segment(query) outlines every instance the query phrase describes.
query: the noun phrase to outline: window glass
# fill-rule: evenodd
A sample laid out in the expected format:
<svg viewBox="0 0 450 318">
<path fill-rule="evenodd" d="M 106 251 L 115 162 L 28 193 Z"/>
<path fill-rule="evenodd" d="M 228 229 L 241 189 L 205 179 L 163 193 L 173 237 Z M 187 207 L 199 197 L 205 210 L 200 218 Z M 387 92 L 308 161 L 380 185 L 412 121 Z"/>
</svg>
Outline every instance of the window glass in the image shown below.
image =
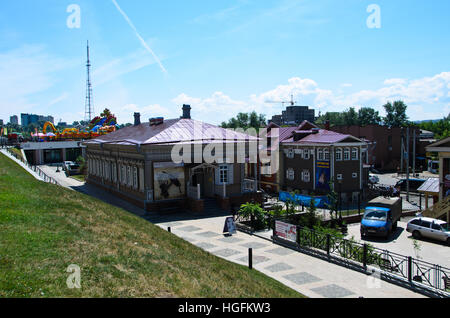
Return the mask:
<svg viewBox="0 0 450 318">
<path fill-rule="evenodd" d="M 433 223 L 432 225 L 432 229 L 440 231 L 442 230 L 440 225 Z"/>
<path fill-rule="evenodd" d="M 426 228 L 430 228 L 431 224 L 431 222 L 422 220 L 421 222 L 421 226 Z"/>
</svg>

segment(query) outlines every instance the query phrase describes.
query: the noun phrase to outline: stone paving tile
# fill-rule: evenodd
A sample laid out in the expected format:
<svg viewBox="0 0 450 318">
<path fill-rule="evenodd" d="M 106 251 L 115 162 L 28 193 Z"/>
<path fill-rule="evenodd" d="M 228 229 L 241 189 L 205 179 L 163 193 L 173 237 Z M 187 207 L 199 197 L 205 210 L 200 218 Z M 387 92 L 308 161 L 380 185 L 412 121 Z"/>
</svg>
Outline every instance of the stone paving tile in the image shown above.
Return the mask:
<svg viewBox="0 0 450 318">
<path fill-rule="evenodd" d="M 229 237 L 224 237 L 221 239 L 218 240 L 226 243 L 235 243 L 240 242 L 243 240 L 232 236 Z"/>
<path fill-rule="evenodd" d="M 318 294 L 327 298 L 339 298 L 354 295 L 354 293 L 344 288 L 334 284 L 330 284 L 332 285 L 328 285 L 321 287 L 311 289 L 311 292 L 312 291 Z"/>
<path fill-rule="evenodd" d="M 194 226 L 185 226 L 187 227 L 177 228 L 176 229 L 176 230 L 186 232 L 193 232 L 201 230 L 201 228 Z"/>
<path fill-rule="evenodd" d="M 296 252 L 287 248 L 278 247 L 264 252 L 274 254 L 282 256 L 287 255 L 294 253 Z"/>
<path fill-rule="evenodd" d="M 223 236 L 220 234 L 209 231 L 207 232 L 205 232 L 196 234 L 196 235 L 208 238 L 218 237 L 219 236 Z"/>
<path fill-rule="evenodd" d="M 216 248 L 217 246 L 206 242 L 202 242 L 197 244 L 195 244 L 199 247 L 206 250 Z"/>
<path fill-rule="evenodd" d="M 306 284 L 320 281 L 322 280 L 310 274 L 305 272 L 300 272 L 302 273 L 297 273 L 284 276 L 283 277 L 288 280 L 298 285 Z"/>
<path fill-rule="evenodd" d="M 253 255 L 252 260 L 253 258 L 253 264 L 257 264 L 262 263 L 268 261 L 270 261 L 270 259 L 264 256 L 257 256 Z M 238 259 L 238 260 L 247 264 L 248 264 L 248 255 L 246 256 Z"/>
<path fill-rule="evenodd" d="M 293 267 L 285 263 L 277 263 L 275 264 L 274 264 L 265 268 L 267 270 L 268 270 L 272 272 L 278 272 L 285 271 L 293 269 Z"/>
<path fill-rule="evenodd" d="M 183 225 L 183 222 L 173 221 L 174 222 L 169 222 L 161 224 L 161 226 L 166 227 L 166 228 L 169 227 L 173 227 Z"/>
<path fill-rule="evenodd" d="M 191 243 L 197 242 L 195 241 L 197 240 L 191 237 L 179 237 L 182 239 Z"/>
<path fill-rule="evenodd" d="M 249 243 L 241 244 L 241 246 L 249 248 L 257 249 L 262 248 L 269 246 L 269 245 L 257 242 L 247 242 Z"/>
<path fill-rule="evenodd" d="M 215 251 L 214 254 L 219 256 L 226 257 L 232 256 L 234 255 L 241 254 L 241 252 L 235 250 L 229 249 L 222 249 L 224 250 Z"/>
</svg>

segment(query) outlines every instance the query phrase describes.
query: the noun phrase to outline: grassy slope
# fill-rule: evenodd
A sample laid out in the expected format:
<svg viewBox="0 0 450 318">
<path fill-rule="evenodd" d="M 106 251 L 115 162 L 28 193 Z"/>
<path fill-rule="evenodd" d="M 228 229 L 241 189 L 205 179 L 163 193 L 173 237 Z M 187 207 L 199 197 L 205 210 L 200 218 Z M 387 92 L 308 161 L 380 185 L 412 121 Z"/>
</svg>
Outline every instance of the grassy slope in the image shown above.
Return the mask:
<svg viewBox="0 0 450 318">
<path fill-rule="evenodd" d="M 37 181 L 12 161 L 0 154 L 0 297 L 297 297 L 301 295 L 261 273 L 216 257 L 125 211 L 80 193 Z M 70 289 L 66 287 L 67 268 L 72 263 L 81 267 L 81 289 Z"/>
</svg>

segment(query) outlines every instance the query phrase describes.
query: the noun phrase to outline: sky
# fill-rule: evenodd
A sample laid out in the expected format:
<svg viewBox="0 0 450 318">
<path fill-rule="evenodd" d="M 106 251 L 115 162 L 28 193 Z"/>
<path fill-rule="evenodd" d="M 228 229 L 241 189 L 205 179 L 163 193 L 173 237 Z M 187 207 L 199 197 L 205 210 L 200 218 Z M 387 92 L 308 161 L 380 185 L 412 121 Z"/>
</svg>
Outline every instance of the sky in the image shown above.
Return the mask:
<svg viewBox="0 0 450 318">
<path fill-rule="evenodd" d="M 141 122 L 153 117 L 177 118 L 182 115 L 182 104 L 190 104 L 192 118 L 218 125 L 241 112 L 256 112 L 265 114 L 268 119 L 284 110 L 281 101 L 290 101 L 292 94 L 296 104 L 309 106 L 318 112 L 343 111 L 349 108 L 372 107 L 384 115 L 383 105 L 389 101 L 402 100 L 408 105 L 407 114 L 410 120 L 439 119 L 450 114 L 450 0 L 421 1 L 417 0 L 216 0 L 24 0 L 4 1 L 0 5 L 0 118 L 7 122 L 10 116 L 28 113 L 53 116 L 56 122 L 63 121 L 70 123 L 85 119 L 86 73 L 86 42 L 90 44 L 94 112 L 98 114 L 107 107 L 118 117 L 118 123 L 133 122 L 133 112 L 141 112 Z"/>
</svg>

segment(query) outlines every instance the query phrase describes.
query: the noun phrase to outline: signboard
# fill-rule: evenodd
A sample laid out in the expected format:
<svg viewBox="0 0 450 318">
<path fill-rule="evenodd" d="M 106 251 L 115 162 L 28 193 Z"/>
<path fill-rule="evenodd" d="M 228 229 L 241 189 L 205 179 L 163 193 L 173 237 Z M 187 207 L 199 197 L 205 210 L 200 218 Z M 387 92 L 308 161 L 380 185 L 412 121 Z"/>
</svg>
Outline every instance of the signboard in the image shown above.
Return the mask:
<svg viewBox="0 0 450 318">
<path fill-rule="evenodd" d="M 317 161 L 316 164 L 316 179 L 315 177 L 316 185 L 316 189 L 325 190 L 330 190 L 329 181 L 330 183 L 330 163 L 326 161 Z"/>
<path fill-rule="evenodd" d="M 185 176 L 183 164 L 175 164 L 171 162 L 160 162 L 158 163 L 154 163 L 154 197 L 155 201 L 176 199 L 180 199 L 185 197 Z"/>
<path fill-rule="evenodd" d="M 279 221 L 275 221 L 275 232 L 276 236 L 284 239 L 289 241 L 296 242 L 297 240 L 297 226 L 293 225 Z"/>
<path fill-rule="evenodd" d="M 227 217 L 225 221 L 224 230 L 223 228 L 223 233 L 236 234 L 236 229 L 235 222 L 233 217 Z"/>
</svg>

